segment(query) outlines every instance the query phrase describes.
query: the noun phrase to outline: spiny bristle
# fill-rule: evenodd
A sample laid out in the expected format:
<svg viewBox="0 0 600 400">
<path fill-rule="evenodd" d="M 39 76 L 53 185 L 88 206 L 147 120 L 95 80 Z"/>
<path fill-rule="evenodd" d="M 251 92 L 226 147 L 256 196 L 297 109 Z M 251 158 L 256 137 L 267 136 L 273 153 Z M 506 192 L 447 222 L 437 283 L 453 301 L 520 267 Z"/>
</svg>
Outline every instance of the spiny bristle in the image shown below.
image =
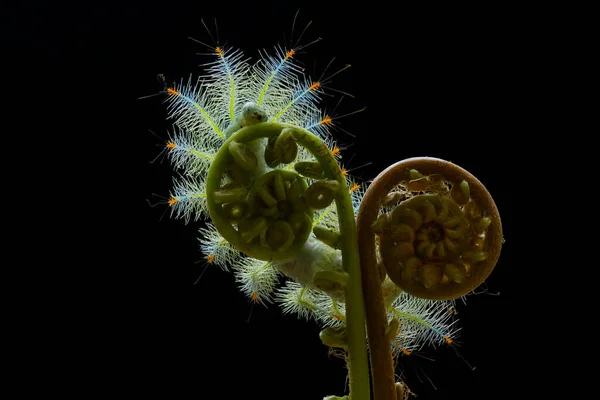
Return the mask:
<svg viewBox="0 0 600 400">
<path fill-rule="evenodd" d="M 242 256 L 240 252 L 235 247 L 222 237 L 211 223 L 207 223 L 205 228 L 199 229 L 200 237 L 199 239 L 202 252 L 208 256 L 210 255 L 214 255 L 214 263 L 226 271 L 228 271 L 229 267 L 238 261 Z"/>
<path fill-rule="evenodd" d="M 210 90 L 210 86 L 206 86 L 200 79 L 193 85 L 191 77 L 186 84 L 182 82 L 174 87 L 169 93 L 166 100 L 169 103 L 167 109 L 169 119 L 173 119 L 175 124 L 179 127 L 198 137 L 205 146 L 218 149 L 224 140 L 224 136 L 223 132 L 226 128 L 229 122 L 228 109 L 224 108 L 222 102 L 217 101 L 220 94 L 217 90 Z"/>
<path fill-rule="evenodd" d="M 413 350 L 418 350 L 427 345 L 435 347 L 443 344 L 447 344 L 447 339 L 455 339 L 460 329 L 455 327 L 457 321 L 452 314 L 448 313 L 448 308 L 453 304 L 448 301 L 435 301 L 417 298 L 406 293 L 402 293 L 394 302 L 390 308 L 389 313 L 390 318 L 398 318 L 401 322 L 402 328 L 399 333 L 393 344 L 396 351 L 401 347 Z"/>
<path fill-rule="evenodd" d="M 209 87 L 214 101 L 219 104 L 228 116 L 228 123 L 234 122 L 236 116 L 239 115 L 245 102 L 250 101 L 253 93 L 251 82 L 248 75 L 250 71 L 250 67 L 247 60 L 243 58 L 243 54 L 241 50 L 221 47 L 217 47 L 217 59 L 202 65 L 206 68 L 207 87 Z"/>
<path fill-rule="evenodd" d="M 292 94 L 288 96 L 278 103 L 269 104 L 265 104 L 265 109 L 270 117 L 270 121 L 275 122 L 287 123 L 299 126 L 304 126 L 305 120 L 318 111 L 317 105 L 320 100 L 320 90 L 313 89 L 313 82 L 305 78 L 294 86 L 292 90 Z"/>
<path fill-rule="evenodd" d="M 323 327 L 337 327 L 345 324 L 346 315 L 345 304 L 337 301 L 333 299 L 328 295 L 322 292 L 318 292 L 316 295 L 317 318 L 321 323 Z"/>
<path fill-rule="evenodd" d="M 280 303 L 283 314 L 296 314 L 299 318 L 308 320 L 312 318 L 317 319 L 316 293 L 314 290 L 307 288 L 292 280 L 287 280 L 284 287 L 278 289 L 277 292 L 276 302 Z"/>
<path fill-rule="evenodd" d="M 326 111 L 322 110 L 317 110 L 307 118 L 303 127 L 304 128 L 314 134 L 318 137 L 327 142 L 329 147 L 334 142 L 331 136 L 330 129 L 332 125 L 332 120 Z"/>
<path fill-rule="evenodd" d="M 240 286 L 241 290 L 253 301 L 261 303 L 263 306 L 267 302 L 272 303 L 273 290 L 278 282 L 279 274 L 278 270 L 273 267 L 270 262 L 258 260 L 251 258 L 245 257 L 237 261 L 233 266 L 236 281 Z"/>
<path fill-rule="evenodd" d="M 275 55 L 272 56 L 265 52 L 259 52 L 261 58 L 252 68 L 252 79 L 250 85 L 254 94 L 253 101 L 260 106 L 277 104 L 282 102 L 291 95 L 291 88 L 295 87 L 298 80 L 298 77 L 302 75 L 302 70 L 291 57 L 289 52 L 286 53 L 280 46 L 275 47 Z"/>
<path fill-rule="evenodd" d="M 184 219 L 186 225 L 192 219 L 195 221 L 204 216 L 208 216 L 206 200 L 205 183 L 202 178 L 191 176 L 183 176 L 178 178 L 174 178 L 174 186 L 168 203 L 171 209 L 171 216 L 178 219 Z"/>
<path fill-rule="evenodd" d="M 349 184 L 350 195 L 354 211 L 355 216 L 357 216 L 359 208 L 365 193 L 365 188 L 366 184 L 360 182 L 358 179 L 354 178 Z"/>
<path fill-rule="evenodd" d="M 202 140 L 202 136 L 194 135 L 187 131 L 174 126 L 174 134 L 170 135 L 170 139 L 166 146 L 168 151 L 167 154 L 175 169 L 183 169 L 185 175 L 202 175 L 206 173 L 216 153 L 215 149 L 205 145 Z"/>
</svg>

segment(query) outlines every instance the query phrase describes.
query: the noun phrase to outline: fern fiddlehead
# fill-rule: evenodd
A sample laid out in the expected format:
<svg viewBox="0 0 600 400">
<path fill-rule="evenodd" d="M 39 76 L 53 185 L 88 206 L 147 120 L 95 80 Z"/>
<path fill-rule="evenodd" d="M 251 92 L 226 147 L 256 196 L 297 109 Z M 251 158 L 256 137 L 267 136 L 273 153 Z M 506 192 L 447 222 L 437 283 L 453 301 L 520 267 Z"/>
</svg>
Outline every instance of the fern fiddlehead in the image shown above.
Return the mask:
<svg viewBox="0 0 600 400">
<path fill-rule="evenodd" d="M 357 220 L 369 341 L 374 380 L 374 392 L 377 399 L 392 399 L 404 384 L 395 384 L 392 357 L 391 338 L 387 333 L 389 316 L 394 318 L 394 309 L 389 306 L 402 291 L 418 298 L 430 300 L 450 300 L 464 295 L 476 288 L 488 277 L 498 261 L 502 244 L 502 227 L 498 210 L 489 192 L 473 175 L 456 165 L 441 159 L 418 157 L 397 162 L 380 173 L 369 186 L 362 201 Z M 439 334 L 440 338 L 451 344 L 452 339 L 449 335 Z M 398 290 L 389 289 L 395 286 Z"/>
</svg>

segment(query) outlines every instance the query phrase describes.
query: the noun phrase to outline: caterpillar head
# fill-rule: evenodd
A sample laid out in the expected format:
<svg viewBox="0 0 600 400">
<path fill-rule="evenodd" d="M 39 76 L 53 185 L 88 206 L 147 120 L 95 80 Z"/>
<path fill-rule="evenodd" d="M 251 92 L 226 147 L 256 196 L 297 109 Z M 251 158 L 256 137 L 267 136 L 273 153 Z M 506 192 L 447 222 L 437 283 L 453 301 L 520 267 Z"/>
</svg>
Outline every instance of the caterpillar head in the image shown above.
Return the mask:
<svg viewBox="0 0 600 400">
<path fill-rule="evenodd" d="M 370 228 L 376 236 L 377 256 L 391 280 L 404 291 L 417 297 L 434 300 L 443 300 L 456 298 L 466 294 L 481 284 L 491 273 L 498 260 L 502 244 L 502 229 L 499 213 L 491 196 L 484 186 L 469 172 L 449 162 L 433 158 L 412 158 L 397 163 L 385 170 L 375 179 L 365 195 L 361 209 L 364 218 L 363 225 L 370 219 Z"/>
</svg>

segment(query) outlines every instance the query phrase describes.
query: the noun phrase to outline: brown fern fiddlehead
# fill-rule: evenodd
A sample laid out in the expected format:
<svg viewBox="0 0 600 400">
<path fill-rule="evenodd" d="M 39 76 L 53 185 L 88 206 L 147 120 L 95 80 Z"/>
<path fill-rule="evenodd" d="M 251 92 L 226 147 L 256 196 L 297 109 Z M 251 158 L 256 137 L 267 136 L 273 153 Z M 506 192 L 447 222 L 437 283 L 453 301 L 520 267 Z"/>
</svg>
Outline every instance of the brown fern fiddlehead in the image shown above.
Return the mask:
<svg viewBox="0 0 600 400">
<path fill-rule="evenodd" d="M 416 297 L 435 300 L 451 299 L 463 296 L 477 287 L 488 277 L 498 260 L 502 244 L 502 228 L 498 210 L 490 194 L 479 180 L 461 167 L 440 159 L 423 157 L 403 160 L 387 168 L 376 177 L 366 192 L 359 211 L 357 221 L 364 295 L 366 304 L 367 324 L 375 400 L 393 400 L 397 397 L 389 333 L 386 306 L 390 300 L 385 298 L 381 287 L 385 273 L 398 288 Z"/>
</svg>

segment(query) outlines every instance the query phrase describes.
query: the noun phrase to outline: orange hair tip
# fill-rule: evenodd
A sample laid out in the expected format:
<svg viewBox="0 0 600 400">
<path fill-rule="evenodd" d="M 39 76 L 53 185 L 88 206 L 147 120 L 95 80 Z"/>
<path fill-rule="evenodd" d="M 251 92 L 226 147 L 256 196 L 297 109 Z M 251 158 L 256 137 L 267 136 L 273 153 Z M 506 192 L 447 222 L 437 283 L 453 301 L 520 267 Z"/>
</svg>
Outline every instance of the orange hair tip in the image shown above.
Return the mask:
<svg viewBox="0 0 600 400">
<path fill-rule="evenodd" d="M 311 91 L 319 89 L 321 85 L 320 82 L 315 82 L 313 83 L 312 83 L 308 90 Z"/>
<path fill-rule="evenodd" d="M 402 348 L 400 349 L 403 354 L 407 356 L 409 356 L 411 353 L 408 349 L 404 348 Z"/>
<path fill-rule="evenodd" d="M 343 168 L 342 170 L 341 168 L 341 173 L 343 176 L 347 176 L 347 170 Z"/>
<path fill-rule="evenodd" d="M 444 339 L 447 344 L 450 345 L 454 342 L 453 341 L 451 338 L 447 337 L 444 338 Z"/>
<path fill-rule="evenodd" d="M 350 187 L 350 193 L 352 193 L 360 188 L 360 185 L 359 185 L 355 183 Z"/>
<path fill-rule="evenodd" d="M 173 197 L 171 197 L 168 201 L 169 206 L 174 206 L 179 200 L 177 198 Z"/>
<path fill-rule="evenodd" d="M 290 50 L 286 53 L 285 60 L 287 60 L 293 57 L 295 53 L 295 51 L 296 50 L 292 49 Z"/>
<path fill-rule="evenodd" d="M 178 91 L 172 88 L 168 88 L 167 91 L 168 94 L 171 95 L 178 95 L 179 93 Z"/>
<path fill-rule="evenodd" d="M 331 117 L 327 116 L 326 116 L 318 123 L 321 125 L 329 125 L 333 122 L 332 121 Z"/>
<path fill-rule="evenodd" d="M 166 145 L 167 149 L 171 150 L 175 149 L 177 145 L 173 142 L 168 142 Z"/>
<path fill-rule="evenodd" d="M 220 47 L 218 45 L 215 49 L 216 52 L 219 57 L 223 57 L 223 49 Z"/>
<path fill-rule="evenodd" d="M 214 254 L 210 254 L 207 258 L 207 262 L 210 264 L 213 264 L 215 259 L 215 255 Z"/>
<path fill-rule="evenodd" d="M 253 291 L 251 296 L 251 300 L 254 302 L 256 302 L 258 300 L 258 296 L 256 291 Z"/>
</svg>

